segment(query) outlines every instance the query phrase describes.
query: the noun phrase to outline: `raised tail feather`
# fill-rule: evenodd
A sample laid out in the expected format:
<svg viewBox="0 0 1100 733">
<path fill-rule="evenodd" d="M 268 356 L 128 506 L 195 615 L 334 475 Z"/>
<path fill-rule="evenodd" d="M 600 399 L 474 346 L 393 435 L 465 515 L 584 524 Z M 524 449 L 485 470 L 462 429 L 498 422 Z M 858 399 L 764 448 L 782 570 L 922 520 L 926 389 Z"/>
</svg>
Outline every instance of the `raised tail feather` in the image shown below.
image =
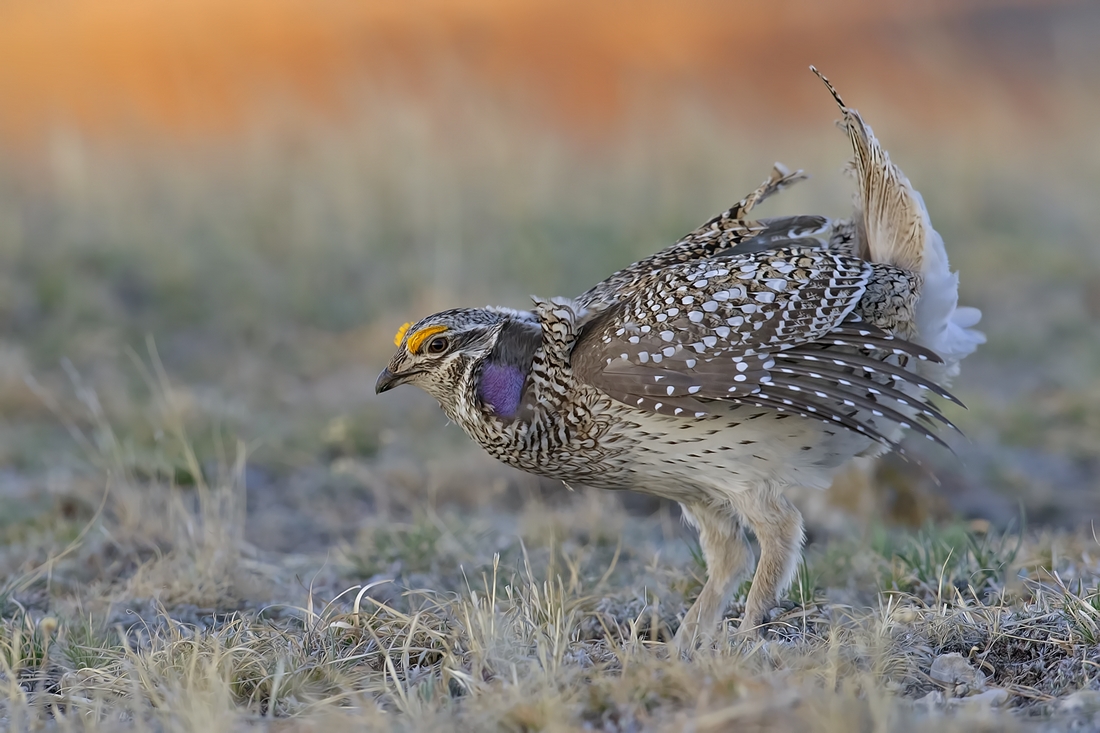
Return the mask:
<svg viewBox="0 0 1100 733">
<path fill-rule="evenodd" d="M 852 168 L 858 183 L 855 218 L 860 237 L 859 254 L 870 261 L 893 265 L 920 274 L 922 278 L 920 298 L 916 305 L 914 318 L 916 335 L 913 340 L 939 354 L 944 364 L 922 364 L 920 370 L 944 384 L 957 374 L 959 362 L 986 341 L 984 334 L 972 328 L 980 320 L 981 312 L 974 308 L 958 306 L 958 275 L 951 270 L 942 238 L 933 228 L 922 198 L 899 168 L 894 164 L 857 111 L 847 106 L 830 82 L 812 65 L 811 70 L 825 83 L 843 113 L 842 125 L 853 146 Z"/>
</svg>

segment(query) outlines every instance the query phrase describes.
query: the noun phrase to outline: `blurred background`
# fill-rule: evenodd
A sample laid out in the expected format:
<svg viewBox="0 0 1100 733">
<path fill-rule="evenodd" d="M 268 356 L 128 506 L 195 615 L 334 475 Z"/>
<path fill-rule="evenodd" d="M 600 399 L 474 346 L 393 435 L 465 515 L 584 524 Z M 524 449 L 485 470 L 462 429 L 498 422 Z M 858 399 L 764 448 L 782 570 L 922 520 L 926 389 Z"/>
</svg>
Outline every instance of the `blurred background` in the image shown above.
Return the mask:
<svg viewBox="0 0 1100 733">
<path fill-rule="evenodd" d="M 374 396 L 374 377 L 391 354 L 396 327 L 444 306 L 523 303 L 529 295 L 575 295 L 614 270 L 673 241 L 756 187 L 776 160 L 814 175 L 760 212 L 847 215 L 853 190 L 840 171 L 849 154 L 833 102 L 807 67 L 815 63 L 869 122 L 924 197 L 961 278 L 962 301 L 982 308 L 989 342 L 965 363 L 955 391 L 971 409 L 950 413 L 969 437 L 954 442 L 958 457 L 926 452 L 921 464 L 886 460 L 866 487 L 836 491 L 829 512 L 914 524 L 945 517 L 1082 527 L 1100 513 L 1100 4 L 1030 0 L 837 1 L 413 0 L 397 3 L 338 0 L 6 0 L 0 4 L 0 498 L 10 519 L 67 494 L 97 496 L 104 468 L 188 481 L 183 449 L 164 435 L 165 393 L 203 466 L 230 461 L 238 437 L 248 447 L 249 538 L 261 547 L 301 547 L 352 532 L 365 515 L 428 502 L 501 511 L 562 490 L 491 463 L 417 390 Z M 653 504 L 625 496 L 642 512 Z"/>
</svg>

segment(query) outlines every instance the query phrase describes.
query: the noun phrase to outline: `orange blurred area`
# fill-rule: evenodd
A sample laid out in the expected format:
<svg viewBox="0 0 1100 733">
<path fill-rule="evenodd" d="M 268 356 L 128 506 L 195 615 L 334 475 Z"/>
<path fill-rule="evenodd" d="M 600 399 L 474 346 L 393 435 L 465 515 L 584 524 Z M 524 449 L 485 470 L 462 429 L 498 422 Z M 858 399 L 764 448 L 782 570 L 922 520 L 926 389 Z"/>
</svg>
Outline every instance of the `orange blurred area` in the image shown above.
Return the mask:
<svg viewBox="0 0 1100 733">
<path fill-rule="evenodd" d="M 811 101 L 820 110 L 820 89 L 805 70 L 813 62 L 842 82 L 841 89 L 892 91 L 891 100 L 934 120 L 950 103 L 952 119 L 963 117 L 1045 114 L 1050 66 L 1058 62 L 1055 43 L 1041 33 L 1029 38 L 1030 18 L 1062 3 L 997 0 L 937 0 L 914 2 L 779 0 L 657 2 L 653 0 L 405 0 L 401 3 L 341 0 L 9 0 L 0 6 L 0 140 L 18 144 L 40 139 L 61 125 L 96 136 L 226 136 L 302 113 L 336 121 L 369 101 L 378 89 L 431 97 L 446 105 L 446 89 L 476 88 L 549 124 L 599 132 L 640 109 L 659 111 L 686 97 L 751 119 L 753 107 L 767 101 L 761 122 Z M 969 102 L 976 88 L 1001 100 L 999 106 Z M 933 94 L 938 106 L 921 102 Z"/>
</svg>

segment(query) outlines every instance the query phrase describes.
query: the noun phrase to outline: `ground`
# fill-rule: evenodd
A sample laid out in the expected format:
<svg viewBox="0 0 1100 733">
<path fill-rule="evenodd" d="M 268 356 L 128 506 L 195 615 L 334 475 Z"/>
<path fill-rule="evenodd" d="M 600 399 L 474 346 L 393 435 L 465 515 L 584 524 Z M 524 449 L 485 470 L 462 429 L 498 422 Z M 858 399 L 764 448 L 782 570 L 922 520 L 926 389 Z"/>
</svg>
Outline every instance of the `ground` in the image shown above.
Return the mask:
<svg viewBox="0 0 1100 733">
<path fill-rule="evenodd" d="M 438 509 L 421 495 L 409 496 L 380 514 L 376 495 L 426 480 L 406 466 L 341 458 L 329 485 L 293 501 L 262 488 L 266 479 L 248 472 L 236 445 L 222 468 L 201 468 L 189 452 L 172 478 L 142 479 L 120 462 L 119 443 L 109 434 L 98 436 L 115 468 L 105 482 L 60 495 L 3 527 L 5 572 L 0 667 L 5 727 L 70 730 L 727 730 L 731 726 L 753 730 L 1100 730 L 1100 594 L 1100 552 L 1089 534 L 990 529 L 988 523 L 950 524 L 909 532 L 879 529 L 813 544 L 786 601 L 761 639 L 738 640 L 729 628 L 717 646 L 683 660 L 666 644 L 705 576 L 697 546 L 667 505 L 628 508 L 614 495 L 589 490 L 541 492 L 537 486 L 482 485 L 486 496 L 477 510 Z M 741 611 L 747 584 L 731 606 L 731 620 Z"/>
</svg>

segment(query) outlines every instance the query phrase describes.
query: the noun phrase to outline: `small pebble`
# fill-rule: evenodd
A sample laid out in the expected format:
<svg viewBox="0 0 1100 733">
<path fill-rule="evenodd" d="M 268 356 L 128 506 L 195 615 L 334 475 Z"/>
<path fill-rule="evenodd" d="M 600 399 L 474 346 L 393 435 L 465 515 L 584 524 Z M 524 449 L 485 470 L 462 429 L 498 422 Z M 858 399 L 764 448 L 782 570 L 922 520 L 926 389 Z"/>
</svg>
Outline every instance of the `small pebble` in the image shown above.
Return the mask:
<svg viewBox="0 0 1100 733">
<path fill-rule="evenodd" d="M 1069 695 L 1060 701 L 1059 705 L 1059 709 L 1068 712 L 1097 711 L 1100 710 L 1100 691 L 1092 690 L 1080 690 Z"/>
<path fill-rule="evenodd" d="M 1005 690 L 1001 688 L 991 688 L 982 692 L 963 698 L 957 698 L 949 701 L 949 705 L 953 707 L 979 708 L 984 707 L 993 708 L 1003 706 L 1009 700 L 1009 693 Z"/>
<path fill-rule="evenodd" d="M 891 620 L 900 624 L 912 624 L 920 620 L 921 616 L 917 608 L 911 607 L 904 607 L 894 609 Z"/>
<path fill-rule="evenodd" d="M 939 655 L 931 664 L 929 675 L 933 680 L 952 690 L 954 695 L 960 697 L 979 692 L 985 688 L 986 678 L 984 674 L 973 667 L 966 659 L 957 653 Z"/>
<path fill-rule="evenodd" d="M 928 712 L 935 710 L 943 706 L 945 698 L 942 692 L 937 690 L 932 690 L 925 695 L 919 698 L 914 701 L 915 706 L 923 709 Z"/>
</svg>

